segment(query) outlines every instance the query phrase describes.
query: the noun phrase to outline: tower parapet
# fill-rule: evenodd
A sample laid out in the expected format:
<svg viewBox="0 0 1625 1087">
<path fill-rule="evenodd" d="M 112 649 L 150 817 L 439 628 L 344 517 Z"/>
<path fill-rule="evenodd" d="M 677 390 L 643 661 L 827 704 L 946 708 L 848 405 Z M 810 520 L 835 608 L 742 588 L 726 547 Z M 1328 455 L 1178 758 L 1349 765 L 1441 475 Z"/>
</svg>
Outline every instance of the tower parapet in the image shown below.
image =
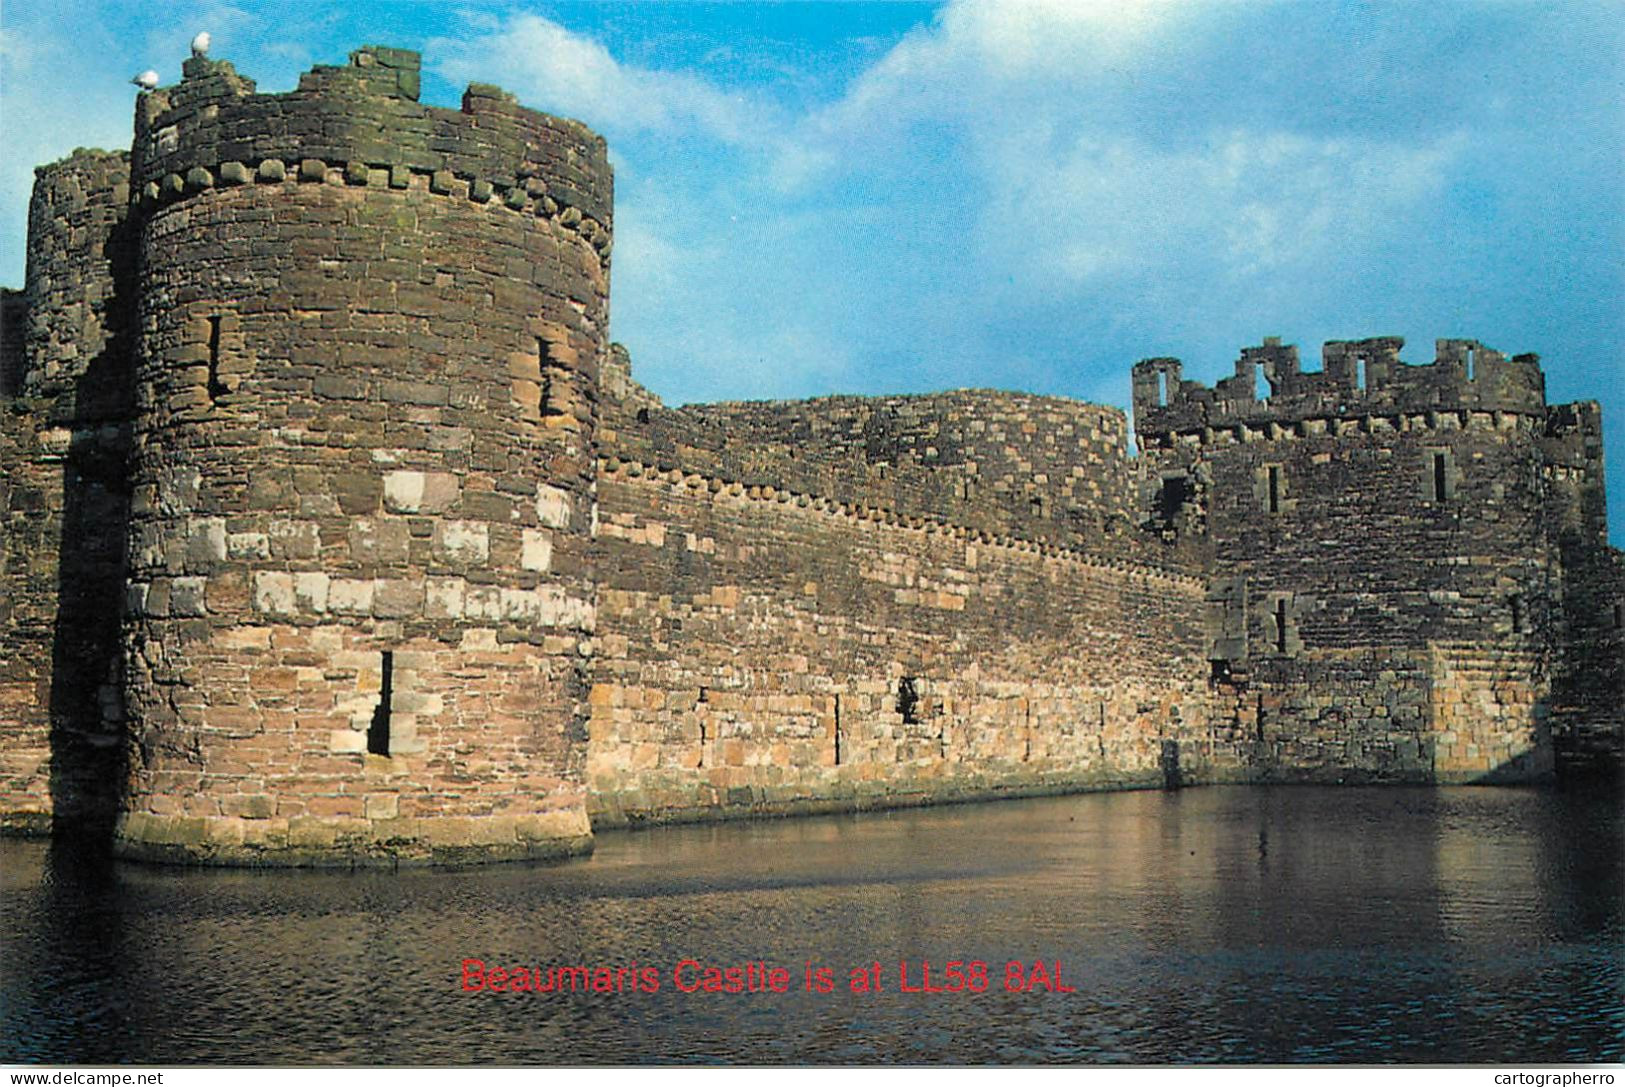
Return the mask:
<svg viewBox="0 0 1625 1087">
<path fill-rule="evenodd" d="M 238 75 L 229 62 L 191 58 L 180 85 L 143 94 L 138 102 L 132 172 L 137 197 L 149 208 L 212 188 L 298 181 L 402 190 L 416 186 L 548 220 L 581 236 L 606 260 L 611 242 L 613 186 L 604 139 L 580 123 L 518 106 L 513 96 L 490 84 L 470 84 L 457 111 L 418 104 L 418 53 L 370 45 L 351 54 L 349 66 L 319 66 L 302 76 L 297 91 L 278 95 L 256 94 L 254 81 Z"/>
<path fill-rule="evenodd" d="M 1308 420 L 1356 419 L 1376 415 L 1422 415 L 1442 411 L 1512 412 L 1538 417 L 1545 413 L 1544 380 L 1536 354 L 1508 357 L 1472 339 L 1438 339 L 1434 362 L 1415 366 L 1399 359 L 1404 340 L 1395 336 L 1351 341 L 1330 341 L 1324 345 L 1322 370 L 1309 372 L 1301 370 L 1297 348 L 1273 338 L 1243 350 L 1231 375 L 1210 388 L 1183 378 L 1179 359 L 1150 358 L 1134 365 L 1133 394 L 1137 433 L 1150 442 L 1239 426 L 1295 425 Z"/>
</svg>

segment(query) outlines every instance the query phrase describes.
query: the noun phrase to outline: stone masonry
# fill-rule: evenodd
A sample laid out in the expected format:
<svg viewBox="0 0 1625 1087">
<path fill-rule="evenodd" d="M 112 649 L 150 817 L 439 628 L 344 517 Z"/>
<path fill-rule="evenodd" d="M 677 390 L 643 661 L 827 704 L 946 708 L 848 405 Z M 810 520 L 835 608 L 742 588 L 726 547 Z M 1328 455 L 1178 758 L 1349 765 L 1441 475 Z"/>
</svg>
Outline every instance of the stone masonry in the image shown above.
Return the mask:
<svg viewBox="0 0 1625 1087">
<path fill-rule="evenodd" d="M 497 87 L 471 84 L 458 111 L 420 105 L 418 55 L 369 45 L 282 95 L 262 95 L 227 62 L 192 57 L 179 85 L 140 93 L 129 153 L 81 152 L 37 171 L 24 290 L 0 295 L 0 817 L 9 831 L 90 828 L 123 856 L 194 863 L 348 866 L 557 856 L 589 849 L 593 826 L 866 808 L 1073 790 L 1255 781 L 1524 781 L 1620 764 L 1625 562 L 1607 545 L 1599 410 L 1591 403 L 1547 407 L 1537 360 L 1446 340 L 1429 366 L 1403 364 L 1396 339 L 1328 345 L 1323 371 L 1302 372 L 1294 349 L 1266 340 L 1212 391 L 1182 380 L 1174 359 L 1135 367 L 1136 457 L 1121 410 L 995 391 L 669 408 L 635 382 L 625 350 L 607 341 L 613 183 L 603 140 L 579 124 L 523 109 Z"/>
</svg>

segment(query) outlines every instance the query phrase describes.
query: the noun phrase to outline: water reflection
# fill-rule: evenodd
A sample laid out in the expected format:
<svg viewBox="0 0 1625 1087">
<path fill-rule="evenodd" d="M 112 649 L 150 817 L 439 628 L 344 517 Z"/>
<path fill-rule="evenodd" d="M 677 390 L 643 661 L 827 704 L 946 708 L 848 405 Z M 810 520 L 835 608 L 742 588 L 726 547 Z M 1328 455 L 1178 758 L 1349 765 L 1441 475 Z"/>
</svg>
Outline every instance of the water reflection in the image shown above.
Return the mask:
<svg viewBox="0 0 1625 1087">
<path fill-rule="evenodd" d="M 5 930 L 0 1057 L 8 1061 L 289 1063 L 908 1062 L 1508 1061 L 1621 1059 L 1623 1055 L 1621 815 L 1615 797 L 1518 790 L 1296 788 L 1109 794 L 849 817 L 681 828 L 601 836 L 595 857 L 558 866 L 361 874 L 168 870 L 112 863 L 31 842 L 0 845 L 0 918 Z M 463 993 L 458 986 L 463 958 L 504 966 L 656 964 L 663 974 L 659 993 Z M 678 993 L 671 967 L 687 957 L 721 965 L 760 961 L 792 971 L 789 994 Z M 952 958 L 990 963 L 987 993 L 899 993 L 898 962 L 941 966 Z M 1058 962 L 1071 993 L 1002 991 L 1005 962 Z M 881 962 L 882 992 L 848 992 L 848 972 Z M 834 994 L 802 989 L 807 962 L 832 968 Z"/>
</svg>

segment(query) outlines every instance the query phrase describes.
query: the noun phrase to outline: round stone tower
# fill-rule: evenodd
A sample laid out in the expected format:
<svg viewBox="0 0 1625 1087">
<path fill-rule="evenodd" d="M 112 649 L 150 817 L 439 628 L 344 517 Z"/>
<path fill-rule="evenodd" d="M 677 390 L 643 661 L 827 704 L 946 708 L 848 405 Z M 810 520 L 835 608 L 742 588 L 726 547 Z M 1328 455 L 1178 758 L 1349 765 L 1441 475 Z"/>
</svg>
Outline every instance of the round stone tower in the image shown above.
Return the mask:
<svg viewBox="0 0 1625 1087">
<path fill-rule="evenodd" d="M 82 150 L 38 170 L 30 204 L 25 291 L 6 317 L 19 323 L 0 393 L 9 399 L 0 422 L 0 824 L 37 830 L 51 823 L 108 827 L 115 812 L 124 751 L 118 665 L 120 634 L 116 601 L 122 593 L 130 403 L 129 302 L 133 265 L 127 218 L 130 191 L 128 154 Z"/>
<path fill-rule="evenodd" d="M 336 865 L 542 857 L 590 849 L 583 785 L 586 679 L 594 616 L 586 556 L 593 506 L 598 369 L 606 348 L 612 179 L 603 140 L 579 124 L 524 109 L 495 87 L 471 85 L 458 112 L 419 105 L 417 53 L 367 46 L 344 67 L 317 67 L 288 95 L 261 95 L 226 62 L 189 59 L 180 85 L 143 94 L 138 103 L 131 183 L 141 211 L 138 394 L 125 633 L 126 689 L 134 739 L 129 797 L 115 839 L 124 854 L 195 862 Z"/>
</svg>

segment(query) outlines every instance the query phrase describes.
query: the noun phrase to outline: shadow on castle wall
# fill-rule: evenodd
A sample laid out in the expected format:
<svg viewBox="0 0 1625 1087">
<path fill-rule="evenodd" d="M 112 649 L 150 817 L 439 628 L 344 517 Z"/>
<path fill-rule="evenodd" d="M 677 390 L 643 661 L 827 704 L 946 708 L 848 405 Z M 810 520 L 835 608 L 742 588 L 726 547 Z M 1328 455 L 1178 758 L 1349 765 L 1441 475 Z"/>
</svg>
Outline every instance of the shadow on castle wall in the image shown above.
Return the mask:
<svg viewBox="0 0 1625 1087">
<path fill-rule="evenodd" d="M 113 229 L 104 249 L 115 291 L 106 311 L 106 341 L 73 384 L 70 396 L 57 401 L 71 436 L 60 465 L 63 500 L 57 556 L 57 594 L 52 638 L 49 707 L 53 830 L 95 851 L 109 848 L 128 777 L 130 752 L 121 687 L 121 605 L 124 595 L 131 496 L 129 474 L 134 396 L 133 366 L 136 259 L 133 224 L 127 220 Z"/>
</svg>

